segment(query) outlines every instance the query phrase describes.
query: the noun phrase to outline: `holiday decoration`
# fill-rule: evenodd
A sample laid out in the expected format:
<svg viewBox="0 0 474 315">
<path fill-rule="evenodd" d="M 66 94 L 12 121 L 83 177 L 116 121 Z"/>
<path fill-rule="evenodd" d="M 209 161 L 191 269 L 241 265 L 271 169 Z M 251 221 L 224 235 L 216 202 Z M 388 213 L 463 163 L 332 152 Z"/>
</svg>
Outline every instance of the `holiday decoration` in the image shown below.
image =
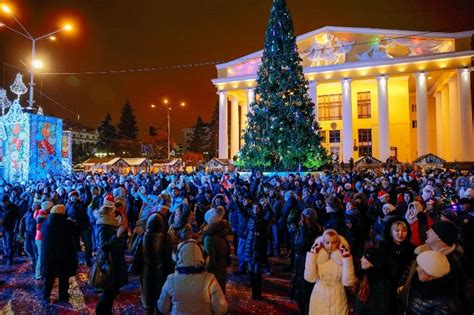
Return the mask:
<svg viewBox="0 0 474 315">
<path fill-rule="evenodd" d="M 244 144 L 238 155 L 237 163 L 240 167 L 273 170 L 284 169 L 288 170 L 317 169 L 327 164 L 328 158 L 325 149 L 321 146 L 320 125 L 315 121 L 314 106 L 308 95 L 308 83 L 304 77 L 301 62 L 296 45 L 291 16 L 284 0 L 274 0 L 266 33 L 265 44 L 261 65 L 258 72 L 256 91 L 256 102 L 251 104 L 248 116 L 248 126 L 243 136 Z"/>
<path fill-rule="evenodd" d="M 5 110 L 11 106 L 11 102 L 9 101 L 7 97 L 6 90 L 2 88 L 0 88 L 0 105 L 2 112 L 2 116 L 5 115 Z"/>
<path fill-rule="evenodd" d="M 63 173 L 63 169 L 70 169 L 70 152 L 67 161 L 63 166 L 62 151 L 63 124 L 61 119 L 47 116 L 24 112 L 20 104 L 20 97 L 28 91 L 23 83 L 21 74 L 17 74 L 15 81 L 11 86 L 11 90 L 18 96 L 9 108 L 7 113 L 0 117 L 0 138 L 2 162 L 2 177 L 6 180 L 12 183 L 17 183 L 22 181 L 31 180 L 46 179 L 48 175 L 58 175 Z"/>
</svg>

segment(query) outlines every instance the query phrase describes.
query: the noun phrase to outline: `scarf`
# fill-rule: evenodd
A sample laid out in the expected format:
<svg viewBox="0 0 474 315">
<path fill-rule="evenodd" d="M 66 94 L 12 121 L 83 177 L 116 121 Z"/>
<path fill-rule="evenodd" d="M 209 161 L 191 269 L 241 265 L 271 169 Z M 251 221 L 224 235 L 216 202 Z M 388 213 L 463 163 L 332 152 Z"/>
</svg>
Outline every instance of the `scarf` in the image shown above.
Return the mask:
<svg viewBox="0 0 474 315">
<path fill-rule="evenodd" d="M 365 273 L 360 284 L 358 292 L 358 298 L 361 303 L 366 303 L 368 299 L 370 292 L 370 288 L 369 284 L 368 277 L 367 273 Z"/>
</svg>

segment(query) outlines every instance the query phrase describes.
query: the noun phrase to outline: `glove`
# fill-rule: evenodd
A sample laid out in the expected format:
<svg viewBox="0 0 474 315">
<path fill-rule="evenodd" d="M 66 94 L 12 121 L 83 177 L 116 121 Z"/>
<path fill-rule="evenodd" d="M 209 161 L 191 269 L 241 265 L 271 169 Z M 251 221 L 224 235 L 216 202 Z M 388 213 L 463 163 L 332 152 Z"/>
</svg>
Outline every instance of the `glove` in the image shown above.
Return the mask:
<svg viewBox="0 0 474 315">
<path fill-rule="evenodd" d="M 351 253 L 350 252 L 345 246 L 341 244 L 339 248 L 339 250 L 342 254 L 343 258 L 347 258 L 351 257 Z"/>
<path fill-rule="evenodd" d="M 313 245 L 311 249 L 311 252 L 318 253 L 319 253 L 324 246 L 320 243 L 319 242 L 314 244 Z"/>
</svg>

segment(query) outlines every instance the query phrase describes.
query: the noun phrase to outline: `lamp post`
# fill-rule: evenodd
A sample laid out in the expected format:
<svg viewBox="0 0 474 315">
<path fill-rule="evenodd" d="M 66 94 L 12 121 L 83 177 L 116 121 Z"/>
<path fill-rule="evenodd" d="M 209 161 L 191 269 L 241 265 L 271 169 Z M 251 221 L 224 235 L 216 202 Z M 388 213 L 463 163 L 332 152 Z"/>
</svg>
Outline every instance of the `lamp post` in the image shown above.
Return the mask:
<svg viewBox="0 0 474 315">
<path fill-rule="evenodd" d="M 170 158 L 170 151 L 171 153 L 170 146 L 170 139 L 171 125 L 171 121 L 170 112 L 174 109 L 178 107 L 183 107 L 187 104 L 184 102 L 182 102 L 173 106 L 169 105 L 169 100 L 164 98 L 163 103 L 166 107 L 167 117 L 167 134 L 168 132 L 167 139 L 167 155 L 168 161 Z M 151 108 L 161 108 L 156 106 L 155 104 L 151 104 Z"/>
<path fill-rule="evenodd" d="M 35 59 L 36 57 L 36 42 L 49 37 L 51 40 L 55 40 L 55 34 L 64 31 L 71 31 L 72 27 L 69 23 L 59 29 L 35 38 L 31 34 L 16 17 L 11 10 L 7 5 L 3 4 L 1 8 L 3 12 L 11 16 L 20 27 L 21 27 L 22 31 L 13 28 L 3 23 L 0 23 L 0 27 L 6 28 L 27 39 L 31 41 L 32 46 L 31 51 L 30 79 L 30 91 L 28 104 L 27 110 L 32 111 L 34 103 L 34 68 L 38 69 L 43 67 L 43 63 L 40 61 Z"/>
</svg>

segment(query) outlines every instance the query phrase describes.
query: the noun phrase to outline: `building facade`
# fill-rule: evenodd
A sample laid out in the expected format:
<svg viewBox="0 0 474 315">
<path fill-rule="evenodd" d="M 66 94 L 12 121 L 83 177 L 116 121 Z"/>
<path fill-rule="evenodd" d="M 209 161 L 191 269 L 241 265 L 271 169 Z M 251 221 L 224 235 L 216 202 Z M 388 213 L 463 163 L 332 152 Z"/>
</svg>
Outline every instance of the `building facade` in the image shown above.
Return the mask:
<svg viewBox="0 0 474 315">
<path fill-rule="evenodd" d="M 410 162 L 423 154 L 433 153 L 448 161 L 474 161 L 471 79 L 472 59 L 474 53 L 472 42 L 474 31 L 451 33 L 425 32 L 328 26 L 296 37 L 305 76 L 309 83 L 308 93 L 315 106 L 315 118 L 321 126 L 324 145 L 330 153 L 336 153 L 340 160 L 346 162 L 369 154 L 383 161 L 395 156 L 399 161 Z M 253 109 L 249 106 L 255 99 L 255 85 L 263 51 L 254 53 L 224 64 L 217 65 L 217 78 L 212 80 L 217 89 L 219 97 L 219 159 L 233 158 L 238 152 L 247 123 L 247 113 Z"/>
</svg>

